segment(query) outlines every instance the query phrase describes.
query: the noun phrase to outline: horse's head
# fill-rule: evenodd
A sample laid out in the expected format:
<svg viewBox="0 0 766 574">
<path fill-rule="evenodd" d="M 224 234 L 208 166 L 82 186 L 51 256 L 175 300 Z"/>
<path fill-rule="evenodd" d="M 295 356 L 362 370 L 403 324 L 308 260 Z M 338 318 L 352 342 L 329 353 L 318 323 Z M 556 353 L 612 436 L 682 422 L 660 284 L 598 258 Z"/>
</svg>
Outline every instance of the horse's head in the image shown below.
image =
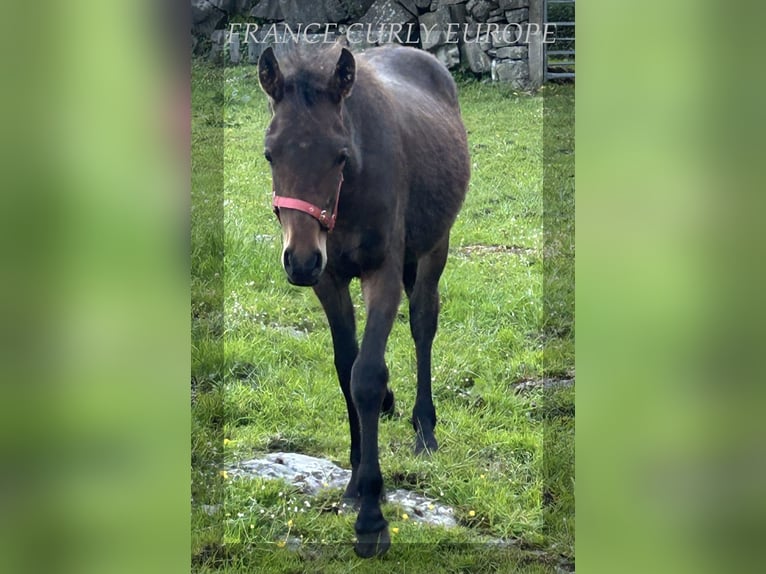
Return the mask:
<svg viewBox="0 0 766 574">
<path fill-rule="evenodd" d="M 259 84 L 269 97 L 273 116 L 265 136 L 265 157 L 271 165 L 274 196 L 274 207 L 283 230 L 283 248 L 282 261 L 288 279 L 292 284 L 306 286 L 317 282 L 327 262 L 326 236 L 334 226 L 344 167 L 351 151 L 350 136 L 343 122 L 342 111 L 345 98 L 350 94 L 356 76 L 356 65 L 352 53 L 343 47 L 336 61 L 334 56 L 331 63 L 311 62 L 300 56 L 286 58 L 283 72 L 272 49 L 267 48 L 258 61 Z"/>
</svg>

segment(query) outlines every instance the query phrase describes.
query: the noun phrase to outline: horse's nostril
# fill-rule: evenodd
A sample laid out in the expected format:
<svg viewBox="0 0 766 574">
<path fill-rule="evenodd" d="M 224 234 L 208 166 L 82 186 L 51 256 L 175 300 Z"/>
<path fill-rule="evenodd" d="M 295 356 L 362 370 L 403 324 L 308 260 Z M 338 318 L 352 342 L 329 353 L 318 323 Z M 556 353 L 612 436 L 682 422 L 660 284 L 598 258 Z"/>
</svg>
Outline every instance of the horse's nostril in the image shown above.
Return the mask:
<svg viewBox="0 0 766 574">
<path fill-rule="evenodd" d="M 322 260 L 320 252 L 315 252 L 314 256 L 313 269 L 315 272 L 321 269 Z"/>
<path fill-rule="evenodd" d="M 283 255 L 283 265 L 289 280 L 292 284 L 299 285 L 313 285 L 320 275 L 324 267 L 322 253 L 317 251 L 306 253 L 303 257 L 295 253 L 291 250 L 286 250 Z"/>
</svg>

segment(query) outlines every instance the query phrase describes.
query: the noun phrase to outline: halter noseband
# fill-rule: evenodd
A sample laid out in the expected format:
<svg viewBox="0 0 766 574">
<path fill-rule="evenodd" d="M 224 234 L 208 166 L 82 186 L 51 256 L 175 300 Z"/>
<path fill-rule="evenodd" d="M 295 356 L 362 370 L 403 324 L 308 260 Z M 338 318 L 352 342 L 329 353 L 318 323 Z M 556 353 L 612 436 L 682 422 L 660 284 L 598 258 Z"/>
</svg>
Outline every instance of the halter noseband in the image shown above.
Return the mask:
<svg viewBox="0 0 766 574">
<path fill-rule="evenodd" d="M 332 213 L 328 214 L 327 210 L 322 209 L 313 204 L 300 199 L 278 196 L 275 189 L 273 190 L 272 205 L 277 218 L 279 219 L 279 208 L 292 209 L 303 212 L 317 219 L 322 227 L 326 228 L 328 232 L 332 231 L 335 225 L 337 214 L 340 193 L 343 182 L 343 174 L 341 172 L 334 205 Z"/>
</svg>

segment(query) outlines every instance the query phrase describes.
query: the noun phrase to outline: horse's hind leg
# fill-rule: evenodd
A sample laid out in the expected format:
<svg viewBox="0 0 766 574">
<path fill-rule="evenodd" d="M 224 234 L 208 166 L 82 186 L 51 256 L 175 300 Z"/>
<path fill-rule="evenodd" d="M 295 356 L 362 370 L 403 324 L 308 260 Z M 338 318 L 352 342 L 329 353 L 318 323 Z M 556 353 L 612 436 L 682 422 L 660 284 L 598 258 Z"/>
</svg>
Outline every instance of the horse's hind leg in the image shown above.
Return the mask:
<svg viewBox="0 0 766 574">
<path fill-rule="evenodd" d="M 409 289 L 405 273 L 405 286 L 410 302 L 410 326 L 416 348 L 417 366 L 417 393 L 412 415 L 412 421 L 416 434 L 415 453 L 436 451 L 439 446 L 433 433 L 437 420 L 432 398 L 431 379 L 431 359 L 432 345 L 438 325 L 439 303 L 438 283 L 446 262 L 449 242 L 446 237 L 434 250 L 419 259 L 414 281 Z"/>
</svg>

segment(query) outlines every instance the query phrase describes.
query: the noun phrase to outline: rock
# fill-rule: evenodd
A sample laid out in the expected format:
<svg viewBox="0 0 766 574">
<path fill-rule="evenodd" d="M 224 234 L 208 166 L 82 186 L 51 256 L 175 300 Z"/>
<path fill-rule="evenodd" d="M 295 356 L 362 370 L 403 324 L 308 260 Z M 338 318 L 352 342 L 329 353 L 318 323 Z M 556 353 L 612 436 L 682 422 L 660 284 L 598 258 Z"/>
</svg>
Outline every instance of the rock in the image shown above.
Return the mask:
<svg viewBox="0 0 766 574">
<path fill-rule="evenodd" d="M 412 30 L 408 30 L 407 26 L 402 30 L 400 31 L 388 26 L 381 28 L 378 32 L 373 31 L 377 36 L 377 45 L 396 44 L 403 44 L 408 42 L 408 40 L 412 40 L 412 44 L 417 45 L 415 41 L 417 37 L 417 32 L 415 24 L 411 22 Z"/>
<path fill-rule="evenodd" d="M 439 8 L 452 5 L 464 3 L 466 0 L 433 0 L 431 3 L 431 11 L 435 11 Z"/>
<path fill-rule="evenodd" d="M 191 8 L 192 24 L 203 22 L 207 19 L 209 13 L 214 7 L 208 0 L 191 0 Z"/>
<path fill-rule="evenodd" d="M 421 44 L 422 48 L 428 50 L 437 46 L 443 45 L 449 41 L 448 32 L 448 27 L 451 19 L 449 10 L 446 6 L 434 12 L 429 12 L 420 16 L 419 21 L 421 36 Z"/>
<path fill-rule="evenodd" d="M 192 32 L 196 35 L 200 35 L 204 37 L 209 38 L 213 32 L 226 16 L 224 12 L 220 10 L 208 0 L 192 0 L 191 4 L 192 18 Z"/>
<path fill-rule="evenodd" d="M 506 28 L 501 28 L 499 32 L 491 31 L 492 47 L 497 48 L 513 45 L 517 41 L 518 37 L 517 32 L 519 31 L 514 27 L 510 27 Z"/>
<path fill-rule="evenodd" d="M 345 6 L 347 14 L 347 19 L 356 21 L 360 18 L 367 12 L 374 2 L 374 0 L 341 0 L 342 4 Z"/>
<path fill-rule="evenodd" d="M 249 10 L 250 10 L 257 4 L 259 0 L 238 0 L 236 13 L 242 15 L 247 14 Z"/>
<path fill-rule="evenodd" d="M 499 59 L 508 59 L 515 60 L 526 59 L 528 54 L 528 47 L 524 46 L 511 46 L 507 47 L 498 48 L 496 52 L 496 57 Z"/>
<path fill-rule="evenodd" d="M 250 16 L 256 18 L 273 21 L 283 20 L 283 15 L 280 0 L 261 0 L 250 12 Z"/>
<path fill-rule="evenodd" d="M 492 9 L 492 5 L 486 0 L 478 0 L 469 10 L 469 11 L 473 18 L 478 22 L 485 22 L 489 15 L 489 14 Z"/>
<path fill-rule="evenodd" d="M 475 73 L 485 73 L 491 71 L 491 60 L 481 48 L 479 44 L 475 42 L 469 42 L 463 44 L 461 47 L 462 61 L 466 65 Z"/>
<path fill-rule="evenodd" d="M 522 9 L 512 10 L 505 13 L 505 17 L 509 23 L 514 23 L 529 22 L 529 10 L 526 8 Z"/>
<path fill-rule="evenodd" d="M 251 64 L 256 64 L 262 52 L 265 50 L 266 46 L 260 42 L 250 41 L 246 42 L 248 53 L 248 62 Z"/>
<path fill-rule="evenodd" d="M 264 478 L 281 479 L 298 487 L 306 494 L 316 494 L 324 488 L 345 488 L 351 476 L 351 471 L 343 469 L 329 461 L 296 453 L 286 453 L 281 452 L 269 454 L 264 459 L 255 459 L 243 462 L 227 470 L 231 476 L 258 476 Z"/>
<path fill-rule="evenodd" d="M 499 7 L 504 10 L 512 10 L 520 8 L 529 7 L 530 0 L 498 0 Z"/>
<path fill-rule="evenodd" d="M 429 524 L 448 528 L 455 527 L 457 523 L 454 516 L 454 512 L 452 508 L 448 506 L 429 499 L 419 494 L 402 489 L 398 489 L 386 494 L 386 502 L 400 505 L 403 509 L 414 522 L 421 522 Z"/>
<path fill-rule="evenodd" d="M 497 81 L 504 82 L 509 82 L 515 89 L 527 89 L 529 81 L 529 70 L 527 61 L 513 60 L 499 61 L 495 67 L 495 72 Z"/>
<path fill-rule="evenodd" d="M 285 20 L 291 23 L 336 23 L 349 20 L 358 20 L 372 5 L 375 0 L 314 0 L 310 1 L 300 0 L 261 0 L 250 12 L 250 16 L 271 21 Z M 249 0 L 240 0 L 241 3 Z"/>
<path fill-rule="evenodd" d="M 398 3 L 401 5 L 414 16 L 416 16 L 419 14 L 419 10 L 415 0 L 398 0 Z"/>
<path fill-rule="evenodd" d="M 414 0 L 415 5 L 421 10 L 425 10 L 429 9 L 431 4 L 431 0 Z"/>
<path fill-rule="evenodd" d="M 242 15 L 247 14 L 249 10 L 251 10 L 258 0 L 208 0 L 219 9 L 230 15 Z"/>
<path fill-rule="evenodd" d="M 389 26 L 395 23 L 404 24 L 413 20 L 414 16 L 397 2 L 394 0 L 376 0 L 364 15 L 358 22 L 375 26 L 379 26 L 382 24 Z"/>
<path fill-rule="evenodd" d="M 448 7 L 450 14 L 452 23 L 461 24 L 465 23 L 467 14 L 465 4 L 455 4 Z"/>
<path fill-rule="evenodd" d="M 283 18 L 286 23 L 294 25 L 301 24 L 306 25 L 312 23 L 335 22 L 345 17 L 347 13 L 340 0 L 315 0 L 311 2 L 307 2 L 300 0 L 280 0 L 279 4 L 281 8 Z"/>
<path fill-rule="evenodd" d="M 470 39 L 476 38 L 478 31 L 478 25 L 475 23 L 470 23 L 465 26 L 464 31 L 464 37 Z"/>
<path fill-rule="evenodd" d="M 241 462 L 237 465 L 226 468 L 228 474 L 235 478 L 261 478 L 282 480 L 299 487 L 304 494 L 314 495 L 326 488 L 344 488 L 351 476 L 351 471 L 343 469 L 329 461 L 301 454 L 280 452 L 270 454 L 262 458 Z M 417 493 L 403 489 L 386 492 L 386 502 L 400 505 L 413 522 L 418 522 L 450 528 L 458 525 L 451 507 Z"/>
<path fill-rule="evenodd" d="M 301 539 L 294 536 L 288 536 L 285 541 L 286 549 L 294 552 L 300 549 L 302 543 Z"/>
<path fill-rule="evenodd" d="M 236 0 L 208 0 L 208 2 L 220 10 L 228 13 L 232 11 L 236 8 Z"/>
<path fill-rule="evenodd" d="M 449 69 L 456 68 L 460 63 L 460 51 L 457 44 L 446 44 L 438 46 L 435 50 L 430 50 L 442 64 Z"/>
<path fill-rule="evenodd" d="M 240 44 L 240 35 L 235 33 L 231 35 L 229 44 L 230 56 L 230 60 L 232 64 L 237 64 L 241 61 Z"/>
<path fill-rule="evenodd" d="M 255 0 L 208 0 L 220 10 L 225 12 L 230 15 L 243 14 L 250 10 L 255 3 Z"/>
<path fill-rule="evenodd" d="M 228 33 L 228 30 L 213 30 L 210 36 L 211 46 L 208 56 L 209 60 L 217 64 L 221 63 L 223 59 L 224 49 L 225 44 Z"/>
<path fill-rule="evenodd" d="M 222 505 L 220 504 L 211 505 L 203 504 L 199 507 L 202 511 L 211 516 L 212 516 L 220 512 Z"/>
<path fill-rule="evenodd" d="M 492 46 L 492 37 L 488 34 L 484 34 L 478 38 L 478 44 L 482 51 L 488 51 Z"/>
<path fill-rule="evenodd" d="M 345 4 L 342 0 L 324 0 L 325 12 L 326 16 L 324 22 L 327 23 L 337 23 L 346 20 L 349 16 L 347 8 Z"/>
<path fill-rule="evenodd" d="M 319 33 L 315 34 L 304 34 L 302 37 L 306 43 L 317 45 L 324 43 L 326 39 L 332 42 L 336 35 L 331 33 L 326 36 L 324 33 Z M 288 333 L 297 338 L 302 338 L 302 335 L 306 335 L 306 331 L 298 331 L 296 332 L 303 334 L 295 336 L 295 333 Z"/>
<path fill-rule="evenodd" d="M 360 52 L 377 45 L 378 39 L 378 32 L 373 30 L 368 33 L 367 29 L 360 30 L 356 29 L 351 29 L 346 34 L 346 38 L 348 41 L 350 49 L 354 52 Z"/>
</svg>

